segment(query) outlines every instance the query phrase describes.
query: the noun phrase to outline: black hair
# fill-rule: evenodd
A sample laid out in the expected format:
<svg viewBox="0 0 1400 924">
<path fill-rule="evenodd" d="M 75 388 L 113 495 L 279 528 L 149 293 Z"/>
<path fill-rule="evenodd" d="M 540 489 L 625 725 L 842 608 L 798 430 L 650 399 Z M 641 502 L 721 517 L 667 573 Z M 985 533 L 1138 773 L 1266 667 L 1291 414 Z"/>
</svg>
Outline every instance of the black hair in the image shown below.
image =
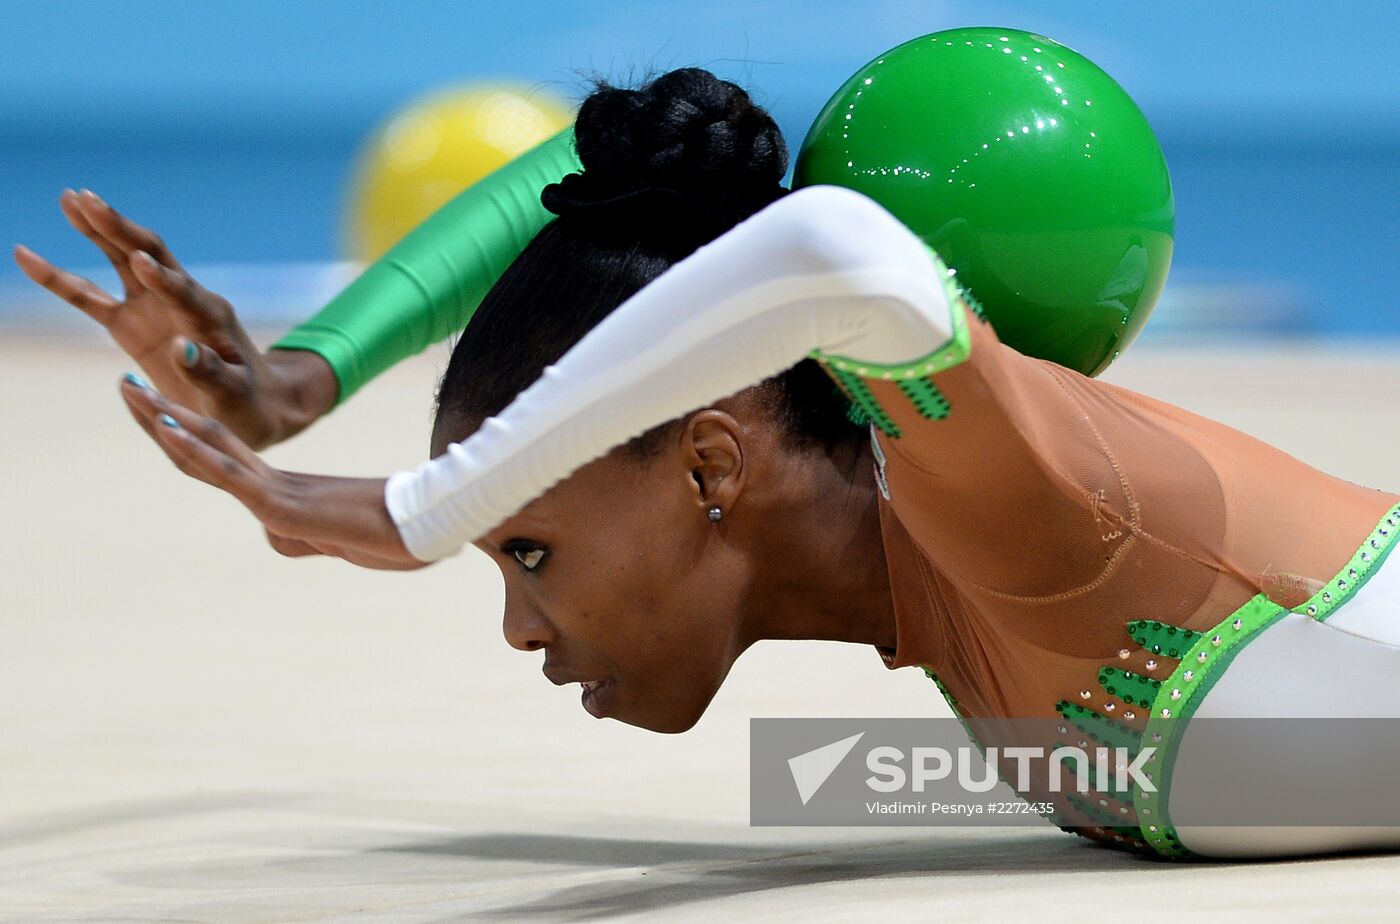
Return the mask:
<svg viewBox="0 0 1400 924">
<path fill-rule="evenodd" d="M 556 216 L 533 239 L 489 291 L 456 344 L 437 391 L 437 429 L 456 439 L 505 407 L 611 311 L 675 263 L 788 192 L 781 184 L 788 162 L 787 148 L 775 121 L 741 88 L 701 68 L 684 68 L 665 73 L 631 90 L 599 80 L 581 105 L 575 124 L 575 143 L 582 170 L 544 188 L 540 201 Z M 762 403 L 799 448 L 821 447 L 827 452 L 865 440 L 865 429 L 849 418 L 849 402 L 819 365 L 810 359 L 754 386 Z M 641 455 L 650 454 L 675 420 L 634 438 L 627 448 Z"/>
</svg>

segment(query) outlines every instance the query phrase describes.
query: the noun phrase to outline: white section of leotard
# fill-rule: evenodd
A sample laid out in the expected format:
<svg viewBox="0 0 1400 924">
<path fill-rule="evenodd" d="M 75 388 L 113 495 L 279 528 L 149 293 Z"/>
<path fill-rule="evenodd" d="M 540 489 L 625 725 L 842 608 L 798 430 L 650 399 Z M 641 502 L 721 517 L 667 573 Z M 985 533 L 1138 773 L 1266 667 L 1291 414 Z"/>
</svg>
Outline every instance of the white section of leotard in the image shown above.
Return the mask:
<svg viewBox="0 0 1400 924">
<path fill-rule="evenodd" d="M 1246 644 L 1207 693 L 1192 719 L 1229 719 L 1329 718 L 1335 720 L 1400 717 L 1400 563 L 1389 560 L 1324 623 L 1298 613 L 1290 613 Z M 1344 792 L 1357 805 L 1389 806 L 1394 800 L 1393 774 L 1374 772 L 1378 762 L 1400 767 L 1400 742 L 1390 733 L 1398 723 L 1376 723 L 1376 735 L 1364 759 L 1309 744 L 1306 726 L 1299 724 L 1297 735 L 1279 734 L 1280 722 L 1262 724 L 1232 723 L 1229 750 L 1200 744 L 1207 734 L 1194 735 L 1191 726 L 1183 733 L 1171 777 L 1169 806 L 1179 806 L 1197 787 L 1238 787 L 1249 792 L 1250 803 L 1287 805 Z M 1230 858 L 1300 855 L 1348 850 L 1400 847 L 1400 827 L 1380 826 L 1176 826 L 1182 845 L 1203 856 Z"/>
<path fill-rule="evenodd" d="M 472 436 L 414 470 L 390 477 L 385 502 L 409 552 L 424 562 L 444 558 L 486 533 L 575 470 L 649 428 L 748 387 L 797 363 L 816 349 L 881 364 L 909 363 L 934 351 L 949 339 L 950 305 L 932 255 L 917 236 L 872 199 L 843 188 L 818 185 L 787 195 L 676 264 L 612 312 L 498 415 L 487 420 Z"/>
</svg>

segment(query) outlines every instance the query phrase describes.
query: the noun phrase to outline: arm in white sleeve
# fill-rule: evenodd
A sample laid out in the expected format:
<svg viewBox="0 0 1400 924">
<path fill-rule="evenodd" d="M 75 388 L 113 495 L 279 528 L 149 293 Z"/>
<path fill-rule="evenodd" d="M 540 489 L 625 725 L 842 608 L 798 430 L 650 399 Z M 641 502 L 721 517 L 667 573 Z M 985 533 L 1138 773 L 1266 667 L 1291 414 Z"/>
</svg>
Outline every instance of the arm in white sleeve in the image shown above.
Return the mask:
<svg viewBox="0 0 1400 924">
<path fill-rule="evenodd" d="M 950 306 L 937 261 L 919 238 L 882 207 L 861 193 L 820 185 L 789 194 L 679 262 L 613 311 L 497 416 L 489 418 L 472 436 L 414 470 L 393 475 L 386 485 L 386 504 L 409 552 L 424 562 L 446 557 L 486 533 L 574 471 L 642 432 L 777 374 L 819 350 L 888 366 L 921 359 L 949 340 Z"/>
</svg>

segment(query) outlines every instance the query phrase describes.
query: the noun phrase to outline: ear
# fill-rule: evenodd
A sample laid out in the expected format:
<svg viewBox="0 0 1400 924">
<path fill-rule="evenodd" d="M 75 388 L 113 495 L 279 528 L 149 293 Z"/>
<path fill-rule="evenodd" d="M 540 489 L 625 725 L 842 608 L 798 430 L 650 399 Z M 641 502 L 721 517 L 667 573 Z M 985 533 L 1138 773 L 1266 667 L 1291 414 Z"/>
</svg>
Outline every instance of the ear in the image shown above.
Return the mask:
<svg viewBox="0 0 1400 924">
<path fill-rule="evenodd" d="M 718 506 L 723 512 L 732 509 L 744 486 L 747 469 L 745 463 L 745 443 L 741 426 L 729 413 L 709 407 L 694 414 L 685 423 L 680 436 L 680 449 L 691 476 L 695 503 L 703 512 Z"/>
</svg>

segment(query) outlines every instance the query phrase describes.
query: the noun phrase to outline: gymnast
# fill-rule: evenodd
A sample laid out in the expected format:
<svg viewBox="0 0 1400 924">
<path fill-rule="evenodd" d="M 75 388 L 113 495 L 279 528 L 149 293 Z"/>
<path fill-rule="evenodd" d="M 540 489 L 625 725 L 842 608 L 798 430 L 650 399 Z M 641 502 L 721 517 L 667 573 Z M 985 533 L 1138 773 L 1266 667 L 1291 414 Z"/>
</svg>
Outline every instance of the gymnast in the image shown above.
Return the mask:
<svg viewBox="0 0 1400 924">
<path fill-rule="evenodd" d="M 330 478 L 275 470 L 254 452 L 305 427 L 388 363 L 453 328 L 423 309 L 365 357 L 324 318 L 263 355 L 252 347 L 228 305 L 191 280 L 160 240 L 89 193 L 65 193 L 64 213 L 114 261 L 128 292 L 122 302 L 24 249 L 16 257 L 29 276 L 102 322 L 155 383 L 130 374 L 119 388 L 134 417 L 182 472 L 233 494 L 264 526 L 273 548 L 285 555 L 333 555 L 368 568 L 417 569 L 473 544 L 501 567 L 505 585 L 504 634 L 515 649 L 543 652 L 547 678 L 580 685 L 588 712 L 663 733 L 683 732 L 699 719 L 737 658 L 759 639 L 827 639 L 873 646 L 887 667 L 925 670 L 962 718 L 1037 717 L 1173 741 L 1195 716 L 1400 716 L 1400 565 L 1383 566 L 1400 522 L 1400 496 L 1336 479 L 1236 430 L 1007 347 L 935 253 L 877 202 L 835 185 L 785 190 L 786 146 L 773 120 L 738 86 L 688 67 L 631 90 L 602 85 L 581 104 L 569 151 L 556 144 L 542 155 L 544 219 L 475 307 L 439 385 L 429 462 L 386 479 Z M 1053 819 L 1091 838 L 1138 852 L 1180 858 L 1284 855 L 1400 845 L 1397 828 L 1173 826 L 1163 797 L 1138 791 Z M 1287 769 L 1283 742 L 1261 742 L 1279 754 L 1278 787 L 1296 797 L 1330 784 Z M 335 341 L 320 350 L 297 336 Z"/>
</svg>

